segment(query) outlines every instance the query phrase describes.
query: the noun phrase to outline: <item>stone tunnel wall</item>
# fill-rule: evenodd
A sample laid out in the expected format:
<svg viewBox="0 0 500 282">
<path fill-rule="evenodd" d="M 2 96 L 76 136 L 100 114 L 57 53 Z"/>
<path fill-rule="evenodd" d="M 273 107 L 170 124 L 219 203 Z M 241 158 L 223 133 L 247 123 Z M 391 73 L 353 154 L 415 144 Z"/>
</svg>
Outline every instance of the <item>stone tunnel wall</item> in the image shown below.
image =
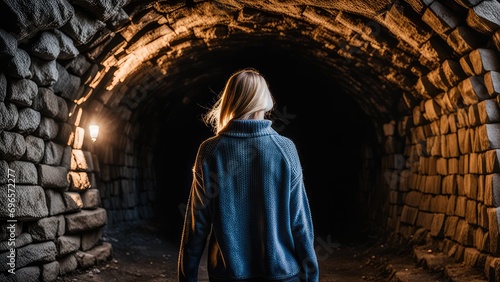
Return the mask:
<svg viewBox="0 0 500 282">
<path fill-rule="evenodd" d="M 500 69 L 498 49 L 478 48 L 467 53 L 458 60 L 446 60 L 437 68 L 419 80 L 417 87 L 421 87 L 420 94 L 427 96 L 421 103 L 413 108 L 413 112 L 400 120 L 388 123 L 384 126 L 386 155 L 382 163 L 385 190 L 389 192 L 389 215 L 387 223 L 388 228 L 403 238 L 417 243 L 423 239 L 436 243 L 438 249 L 458 261 L 463 261 L 466 265 L 483 269 L 487 276 L 498 275 L 498 270 L 495 266 L 499 260 L 500 250 L 499 238 L 500 172 L 500 112 L 499 103 Z"/>
<path fill-rule="evenodd" d="M 84 268 L 111 257 L 111 244 L 102 241 L 102 229 L 108 220 L 108 213 L 102 206 L 99 186 L 96 179 L 100 172 L 100 165 L 96 154 L 83 147 L 90 142 L 84 128 L 79 126 L 79 116 L 74 114 L 74 94 L 81 90 L 82 64 L 76 64 L 79 59 L 77 50 L 68 37 L 57 31 L 49 31 L 23 47 L 10 35 L 0 29 L 0 37 L 3 71 L 0 75 L 0 155 L 1 179 L 0 216 L 3 220 L 0 233 L 0 281 L 10 281 L 15 277 L 20 281 L 36 281 L 39 276 L 41 281 L 53 281 L 59 275 L 73 271 L 78 267 Z M 10 271 L 15 271 L 15 275 L 11 275 Z M 5 60 L 9 54 L 12 58 Z"/>
<path fill-rule="evenodd" d="M 222 5 L 224 17 L 206 30 L 202 20 L 192 20 L 181 9 L 186 3 L 156 5 L 154 10 L 139 12 L 135 22 L 114 39 L 115 33 L 130 19 L 123 7 L 128 1 L 103 2 L 99 5 L 86 5 L 87 1 L 33 1 L 31 5 L 20 7 L 0 3 L 0 10 L 9 11 L 0 21 L 0 188 L 9 197 L 0 197 L 0 279 L 8 281 L 10 269 L 15 269 L 17 278 L 23 281 L 54 281 L 58 275 L 89 266 L 110 257 L 113 247 L 102 239 L 103 225 L 153 217 L 151 206 L 155 201 L 155 178 L 152 163 L 153 153 L 140 130 L 141 124 L 132 113 L 144 97 L 120 85 L 129 70 L 144 65 L 151 68 L 182 56 L 183 49 L 174 45 L 206 49 L 220 34 L 229 35 L 231 26 L 241 31 L 253 30 L 261 17 L 257 11 L 243 9 L 240 27 L 227 6 L 239 13 L 240 5 Z M 400 42 L 393 45 L 383 32 L 375 39 L 362 25 L 346 1 L 332 1 L 340 8 L 346 4 L 347 13 L 335 11 L 331 19 L 326 6 L 290 9 L 291 17 L 262 17 L 265 22 L 263 30 L 276 30 L 281 35 L 286 34 L 286 27 L 306 28 L 290 37 L 309 32 L 310 37 L 321 38 L 325 47 L 307 54 L 315 54 L 323 61 L 329 53 L 349 59 L 347 64 L 339 66 L 336 73 L 352 73 L 368 58 L 368 69 L 381 70 L 379 74 L 367 77 L 368 81 L 397 84 L 408 109 L 404 116 L 384 125 L 383 160 L 376 164 L 371 146 L 366 147 L 364 167 L 360 172 L 362 201 L 377 208 L 371 215 L 375 224 L 385 222 L 387 229 L 404 239 L 426 238 L 437 243 L 439 249 L 468 265 L 484 268 L 487 276 L 496 271 L 500 256 L 499 236 L 500 142 L 499 78 L 500 24 L 497 16 L 500 9 L 499 1 L 368 1 L 361 7 L 384 6 L 382 19 L 373 11 L 360 11 L 375 18 L 366 25 L 389 29 Z M 374 115 L 387 110 L 394 88 L 365 88 L 366 92 L 381 92 L 381 96 L 363 99 L 364 92 L 354 75 L 343 81 L 351 93 L 364 103 L 363 109 Z M 87 129 L 91 121 L 101 124 L 101 133 L 95 144 L 88 138 Z M 218 9 L 202 1 L 193 1 L 204 7 L 193 11 L 201 13 Z M 419 77 L 414 86 L 407 76 L 406 68 Z M 387 72 L 383 67 L 386 52 L 393 68 Z M 172 49 L 168 54 L 156 54 L 168 43 Z M 140 33 L 153 22 L 159 29 Z M 332 62 L 331 68 L 339 62 L 327 57 L 325 63 Z M 278 5 L 272 12 L 287 10 Z M 117 88 L 106 91 L 109 82 Z M 13 237 L 17 248 L 11 252 Z M 12 259 L 17 264 L 13 268 L 8 264 Z M 362 51 L 369 54 L 357 60 Z M 124 107 L 122 97 L 130 99 Z M 207 14 L 204 19 L 218 18 Z M 147 61 L 159 55 L 158 61 Z"/>
<path fill-rule="evenodd" d="M 80 268 L 86 268 L 110 258 L 112 253 L 112 245 L 102 240 L 104 226 L 118 220 L 131 220 L 150 215 L 150 211 L 143 209 L 129 210 L 139 205 L 138 200 L 147 201 L 147 195 L 131 196 L 142 187 L 150 186 L 145 179 L 152 179 L 151 175 L 138 169 L 140 158 L 132 158 L 129 129 L 111 139 L 108 135 L 109 145 L 95 148 L 89 138 L 84 121 L 86 117 L 77 106 L 76 100 L 85 94 L 85 87 L 95 68 L 79 51 L 75 45 L 81 44 L 71 38 L 85 22 L 75 19 L 62 30 L 54 29 L 74 15 L 74 9 L 65 1 L 50 1 L 30 7 L 41 11 L 40 17 L 22 22 L 26 26 L 18 32 L 16 37 L 0 28 L 0 58 L 1 62 L 0 83 L 0 188 L 2 195 L 0 199 L 0 281 L 54 281 L 58 276 Z M 17 13 L 32 12 L 28 6 Z M 40 24 L 47 22 L 47 17 L 52 20 L 47 27 Z M 82 32 L 91 30 L 88 24 Z M 94 152 L 98 149 L 101 161 Z M 115 212 L 121 208 L 124 212 Z"/>
</svg>

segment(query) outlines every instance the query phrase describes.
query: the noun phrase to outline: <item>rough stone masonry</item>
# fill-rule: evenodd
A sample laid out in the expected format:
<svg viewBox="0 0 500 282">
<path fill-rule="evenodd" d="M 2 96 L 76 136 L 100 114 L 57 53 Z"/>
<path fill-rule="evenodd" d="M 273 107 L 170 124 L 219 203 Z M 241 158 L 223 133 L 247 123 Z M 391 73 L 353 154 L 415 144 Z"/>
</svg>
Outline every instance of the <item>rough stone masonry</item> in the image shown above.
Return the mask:
<svg viewBox="0 0 500 282">
<path fill-rule="evenodd" d="M 377 132 L 376 142 L 367 147 L 363 156 L 365 166 L 360 169 L 359 191 L 374 226 L 391 232 L 396 237 L 406 241 L 418 234 L 436 243 L 447 256 L 483 271 L 490 280 L 497 281 L 500 276 L 499 212 L 500 202 L 500 61 L 500 2 L 492 0 L 445 0 L 257 1 L 235 0 L 203 1 L 72 0 L 36 1 L 4 0 L 0 2 L 0 256 L 0 281 L 54 281 L 60 275 L 107 260 L 112 256 L 112 246 L 102 238 L 104 225 L 154 217 L 152 206 L 157 202 L 152 147 L 161 141 L 157 132 L 163 122 L 154 118 L 174 101 L 190 102 L 189 89 L 209 72 L 199 73 L 198 79 L 184 80 L 184 76 L 196 69 L 209 69 L 212 75 L 222 73 L 222 67 L 215 66 L 208 55 L 235 55 L 241 46 L 278 46 L 318 65 L 349 94 L 370 117 Z M 87 133 L 88 125 L 98 119 L 103 129 L 96 143 L 92 143 Z M 376 151 L 382 152 L 382 159 L 373 158 Z"/>
</svg>

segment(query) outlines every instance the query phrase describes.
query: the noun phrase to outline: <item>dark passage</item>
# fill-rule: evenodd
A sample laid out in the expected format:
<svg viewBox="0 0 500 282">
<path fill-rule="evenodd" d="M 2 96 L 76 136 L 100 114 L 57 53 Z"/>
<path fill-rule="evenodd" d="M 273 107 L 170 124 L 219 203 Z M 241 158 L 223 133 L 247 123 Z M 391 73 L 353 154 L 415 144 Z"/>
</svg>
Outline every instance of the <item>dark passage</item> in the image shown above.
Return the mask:
<svg viewBox="0 0 500 282">
<path fill-rule="evenodd" d="M 358 177 L 361 164 L 361 144 L 375 138 L 370 121 L 349 95 L 343 93 L 342 89 L 330 75 L 304 57 L 289 50 L 272 49 L 266 46 L 243 48 L 221 53 L 214 52 L 205 58 L 197 59 L 206 61 L 203 68 L 193 68 L 190 72 L 193 79 L 192 83 L 174 90 L 179 93 L 175 102 L 170 101 L 169 111 L 158 111 L 157 119 L 164 121 L 164 127 L 160 129 L 155 154 L 159 204 L 156 208 L 158 217 L 164 222 L 169 238 L 177 242 L 180 236 L 183 219 L 182 215 L 187 199 L 192 177 L 191 170 L 199 143 L 204 139 L 212 135 L 210 129 L 200 120 L 200 116 L 214 100 L 216 94 L 222 90 L 225 82 L 232 72 L 243 67 L 254 67 L 266 76 L 277 103 L 271 117 L 274 121 L 274 126 L 277 131 L 295 141 L 302 161 L 306 187 L 308 192 L 317 235 L 341 241 L 363 239 L 367 216 L 360 211 L 365 209 L 358 204 Z M 182 65 L 196 65 L 196 61 L 191 62 L 187 61 Z"/>
</svg>

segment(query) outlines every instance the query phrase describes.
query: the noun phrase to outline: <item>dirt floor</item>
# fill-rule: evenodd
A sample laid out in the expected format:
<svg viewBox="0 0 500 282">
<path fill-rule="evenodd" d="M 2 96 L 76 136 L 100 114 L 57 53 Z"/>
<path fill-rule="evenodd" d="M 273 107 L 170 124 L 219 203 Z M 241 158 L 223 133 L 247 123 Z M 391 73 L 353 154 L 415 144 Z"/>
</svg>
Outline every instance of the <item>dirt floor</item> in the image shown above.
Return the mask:
<svg viewBox="0 0 500 282">
<path fill-rule="evenodd" d="M 426 267 L 418 265 L 412 251 L 397 245 L 389 245 L 383 240 L 368 238 L 363 242 L 351 242 L 347 243 L 337 242 L 328 237 L 324 238 L 317 238 L 316 250 L 320 264 L 320 281 L 334 281 L 343 282 L 366 281 L 416 282 L 425 281 L 431 282 L 446 281 L 488 281 L 476 272 L 467 276 L 459 275 L 452 279 L 444 274 L 443 268 L 436 271 L 431 271 Z M 160 225 L 154 222 L 146 222 L 138 224 L 120 225 L 105 230 L 103 240 L 113 243 L 113 254 L 110 260 L 87 269 L 76 271 L 58 278 L 57 282 L 78 282 L 82 281 L 103 282 L 110 282 L 114 281 L 125 282 L 131 281 L 154 282 L 176 281 L 177 244 L 167 240 Z M 208 281 L 205 264 L 202 264 L 198 281 Z"/>
</svg>

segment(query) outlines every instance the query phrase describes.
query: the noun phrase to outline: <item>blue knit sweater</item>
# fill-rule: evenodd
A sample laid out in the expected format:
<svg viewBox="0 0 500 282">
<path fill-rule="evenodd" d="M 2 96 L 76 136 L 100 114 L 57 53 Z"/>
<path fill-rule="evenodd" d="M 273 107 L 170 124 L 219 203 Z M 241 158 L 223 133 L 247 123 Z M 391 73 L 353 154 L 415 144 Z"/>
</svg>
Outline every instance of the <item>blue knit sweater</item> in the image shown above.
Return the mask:
<svg viewBox="0 0 500 282">
<path fill-rule="evenodd" d="M 209 237 L 208 262 L 208 273 L 212 278 L 237 280 L 253 278 L 276 279 L 285 279 L 298 274 L 303 281 L 319 281 L 319 273 L 317 260 L 314 249 L 314 234 L 309 205 L 304 185 L 301 165 L 295 145 L 291 140 L 278 134 L 271 126 L 271 120 L 233 120 L 218 135 L 206 140 L 200 145 L 193 170 L 193 181 L 187 207 L 178 261 L 178 281 L 197 281 L 199 263 Z"/>
</svg>

